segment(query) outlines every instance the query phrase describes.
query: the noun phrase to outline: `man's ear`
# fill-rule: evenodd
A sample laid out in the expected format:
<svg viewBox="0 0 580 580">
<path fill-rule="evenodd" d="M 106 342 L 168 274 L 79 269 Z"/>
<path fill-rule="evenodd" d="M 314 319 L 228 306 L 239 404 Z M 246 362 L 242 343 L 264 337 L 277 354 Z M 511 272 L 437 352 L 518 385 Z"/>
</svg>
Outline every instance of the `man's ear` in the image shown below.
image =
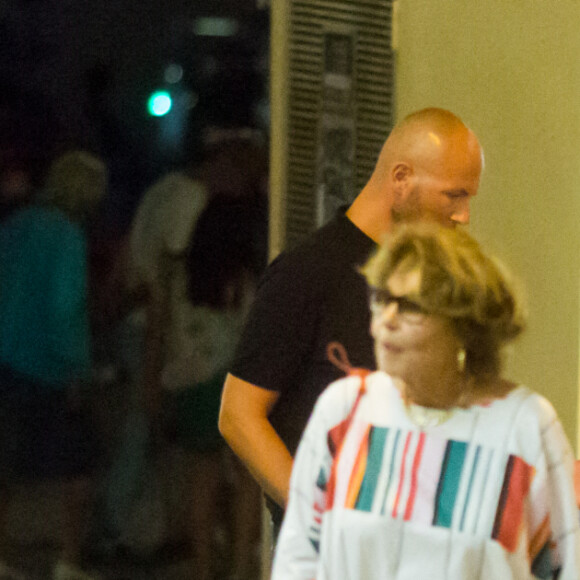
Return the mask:
<svg viewBox="0 0 580 580">
<path fill-rule="evenodd" d="M 412 168 L 407 162 L 398 162 L 393 167 L 391 171 L 391 178 L 394 190 L 401 196 L 411 188 L 411 181 L 413 174 Z"/>
<path fill-rule="evenodd" d="M 393 167 L 391 171 L 391 176 L 394 183 L 401 182 L 407 180 L 411 176 L 412 172 L 412 168 L 408 163 L 404 162 L 397 162 Z"/>
</svg>

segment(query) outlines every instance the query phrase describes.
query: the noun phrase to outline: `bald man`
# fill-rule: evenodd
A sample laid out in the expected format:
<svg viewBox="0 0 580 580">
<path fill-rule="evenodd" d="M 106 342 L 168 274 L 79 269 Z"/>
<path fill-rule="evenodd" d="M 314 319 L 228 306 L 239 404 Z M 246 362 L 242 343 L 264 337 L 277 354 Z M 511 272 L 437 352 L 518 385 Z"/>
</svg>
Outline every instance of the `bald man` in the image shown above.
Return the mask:
<svg viewBox="0 0 580 580">
<path fill-rule="evenodd" d="M 374 369 L 375 365 L 365 282 L 357 270 L 396 222 L 411 220 L 432 220 L 450 227 L 469 223 L 470 201 L 477 193 L 483 164 L 482 151 L 475 135 L 457 116 L 445 110 L 430 108 L 411 114 L 395 127 L 383 147 L 371 178 L 347 211 L 317 231 L 302 245 L 278 257 L 268 269 L 260 287 L 234 362 L 224 386 L 219 423 L 220 431 L 228 443 L 250 470 L 267 495 L 275 526 L 281 522 L 288 494 L 293 455 L 316 399 L 325 387 L 344 374 L 327 359 L 327 345 L 334 340 L 344 345 L 353 366 Z"/>
</svg>

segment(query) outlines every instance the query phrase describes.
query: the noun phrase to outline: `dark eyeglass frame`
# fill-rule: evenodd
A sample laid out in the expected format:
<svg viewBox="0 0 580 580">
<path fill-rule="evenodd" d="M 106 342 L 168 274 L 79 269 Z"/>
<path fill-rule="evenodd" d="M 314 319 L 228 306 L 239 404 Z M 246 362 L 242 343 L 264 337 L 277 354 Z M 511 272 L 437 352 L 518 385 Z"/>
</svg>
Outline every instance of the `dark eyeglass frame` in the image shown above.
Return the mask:
<svg viewBox="0 0 580 580">
<path fill-rule="evenodd" d="M 369 286 L 368 289 L 369 301 L 371 305 L 375 305 L 385 307 L 393 303 L 397 303 L 397 313 L 400 315 L 421 315 L 421 316 L 429 314 L 420 304 L 404 296 L 398 296 L 391 293 L 388 289 Z"/>
</svg>

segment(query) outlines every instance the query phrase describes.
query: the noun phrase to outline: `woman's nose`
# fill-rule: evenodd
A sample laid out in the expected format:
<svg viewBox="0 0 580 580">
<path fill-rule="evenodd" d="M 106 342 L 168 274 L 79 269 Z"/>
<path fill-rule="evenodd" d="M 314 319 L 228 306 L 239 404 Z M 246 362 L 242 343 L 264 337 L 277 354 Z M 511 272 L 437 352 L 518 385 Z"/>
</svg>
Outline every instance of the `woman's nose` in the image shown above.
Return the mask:
<svg viewBox="0 0 580 580">
<path fill-rule="evenodd" d="M 396 323 L 397 319 L 398 311 L 398 304 L 394 301 L 382 306 L 380 313 L 380 322 L 390 326 Z"/>
</svg>

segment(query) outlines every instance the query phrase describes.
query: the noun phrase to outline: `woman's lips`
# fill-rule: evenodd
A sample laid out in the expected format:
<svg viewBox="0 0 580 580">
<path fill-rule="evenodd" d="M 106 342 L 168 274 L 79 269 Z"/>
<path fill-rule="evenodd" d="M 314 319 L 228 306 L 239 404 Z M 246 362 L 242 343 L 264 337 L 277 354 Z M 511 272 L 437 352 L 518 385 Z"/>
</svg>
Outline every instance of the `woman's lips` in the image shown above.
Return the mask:
<svg viewBox="0 0 580 580">
<path fill-rule="evenodd" d="M 385 351 L 393 353 L 400 353 L 403 349 L 392 343 L 382 343 L 382 347 Z"/>
</svg>

